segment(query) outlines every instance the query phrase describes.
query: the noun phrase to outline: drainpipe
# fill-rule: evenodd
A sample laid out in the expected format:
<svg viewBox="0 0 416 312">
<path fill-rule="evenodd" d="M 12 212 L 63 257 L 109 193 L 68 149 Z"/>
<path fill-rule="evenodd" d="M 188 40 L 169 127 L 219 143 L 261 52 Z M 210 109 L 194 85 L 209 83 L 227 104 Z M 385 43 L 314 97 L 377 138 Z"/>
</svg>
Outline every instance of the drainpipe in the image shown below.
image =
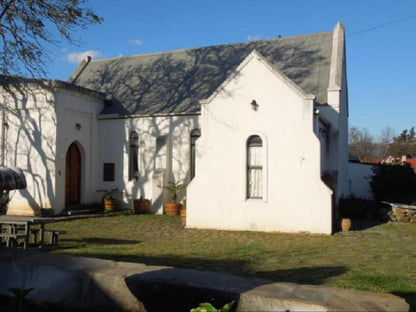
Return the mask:
<svg viewBox="0 0 416 312">
<path fill-rule="evenodd" d="M 1 166 L 5 166 L 5 162 L 6 144 L 6 132 L 8 128 L 8 124 L 6 120 L 6 114 L 4 106 L 2 109 L 2 113 L 1 122 L 2 126 L 1 143 Z"/>
<path fill-rule="evenodd" d="M 5 111 L 3 106 L 2 111 L 2 129 L 1 146 L 1 166 L 4 166 L 5 150 Z"/>
</svg>

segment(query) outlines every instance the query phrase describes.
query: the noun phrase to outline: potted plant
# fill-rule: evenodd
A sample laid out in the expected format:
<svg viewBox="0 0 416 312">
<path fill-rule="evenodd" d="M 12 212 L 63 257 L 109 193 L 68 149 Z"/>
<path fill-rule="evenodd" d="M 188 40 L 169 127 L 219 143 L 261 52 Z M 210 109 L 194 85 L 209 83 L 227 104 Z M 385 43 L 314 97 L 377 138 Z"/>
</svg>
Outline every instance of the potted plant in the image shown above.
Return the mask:
<svg viewBox="0 0 416 312">
<path fill-rule="evenodd" d="M 177 183 L 173 182 L 169 182 L 168 185 L 163 186 L 163 188 L 167 189 L 171 194 L 171 202 L 165 203 L 165 211 L 166 215 L 178 215 L 180 207 L 180 203 L 177 203 L 177 195 L 179 191 L 185 188 L 186 188 L 186 184 L 180 184 L 178 181 Z"/>
<path fill-rule="evenodd" d="M 180 210 L 181 220 L 183 224 L 186 224 L 186 198 L 183 198 L 181 208 L 180 206 Z"/>
<path fill-rule="evenodd" d="M 133 213 L 134 214 L 146 214 L 150 213 L 151 209 L 151 204 L 150 206 L 151 201 L 148 199 L 142 197 L 141 195 L 139 199 L 134 199 L 131 201 L 131 205 Z"/>
<path fill-rule="evenodd" d="M 107 190 L 98 190 L 101 192 L 105 192 L 102 198 L 103 203 L 104 205 L 104 209 L 107 211 L 115 211 L 120 210 L 121 202 L 117 197 L 117 194 L 123 193 L 116 188 L 109 191 Z"/>
<path fill-rule="evenodd" d="M 346 198 L 341 198 L 339 202 L 339 211 L 341 220 L 341 224 L 340 222 L 342 232 L 346 232 L 350 231 L 352 224 L 350 216 L 351 212 L 351 200 L 345 199 Z"/>
</svg>

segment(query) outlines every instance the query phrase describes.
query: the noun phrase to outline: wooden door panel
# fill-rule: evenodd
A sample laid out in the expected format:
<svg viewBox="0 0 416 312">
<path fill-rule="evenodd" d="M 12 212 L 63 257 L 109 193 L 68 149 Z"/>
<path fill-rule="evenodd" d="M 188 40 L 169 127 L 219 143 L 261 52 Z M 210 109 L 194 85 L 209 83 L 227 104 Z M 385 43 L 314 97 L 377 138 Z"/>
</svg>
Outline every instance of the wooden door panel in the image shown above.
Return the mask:
<svg viewBox="0 0 416 312">
<path fill-rule="evenodd" d="M 72 143 L 68 149 L 66 156 L 65 185 L 65 205 L 75 205 L 80 204 L 81 177 L 81 155 L 79 150 L 76 144 Z"/>
</svg>

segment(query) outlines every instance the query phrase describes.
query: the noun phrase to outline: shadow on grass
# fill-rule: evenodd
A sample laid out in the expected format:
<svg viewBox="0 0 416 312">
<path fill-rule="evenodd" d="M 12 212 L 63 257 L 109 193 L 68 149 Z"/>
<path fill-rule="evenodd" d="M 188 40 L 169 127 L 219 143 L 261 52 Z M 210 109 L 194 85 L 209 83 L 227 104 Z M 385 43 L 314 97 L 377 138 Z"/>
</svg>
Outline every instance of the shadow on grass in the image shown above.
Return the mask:
<svg viewBox="0 0 416 312">
<path fill-rule="evenodd" d="M 343 274 L 347 272 L 347 268 L 342 266 L 320 266 L 318 267 L 304 267 L 293 269 L 270 271 L 260 271 L 256 272 L 256 277 L 267 279 L 280 282 L 289 282 L 301 284 L 308 284 L 319 285 L 324 284 L 325 280 L 330 277 L 337 276 Z"/>
<path fill-rule="evenodd" d="M 354 231 L 360 231 L 364 230 L 381 225 L 387 222 L 382 222 L 382 221 L 367 219 L 352 219 L 351 226 L 351 230 Z"/>
<path fill-rule="evenodd" d="M 91 238 L 75 239 L 61 239 L 59 248 L 62 249 L 78 248 L 79 244 L 83 244 L 83 243 L 87 244 L 104 245 L 117 245 L 138 244 L 142 242 L 143 241 L 137 240 L 127 240 L 112 238 L 111 238 L 89 237 Z M 70 246 L 74 244 L 78 244 L 75 246 Z"/>
<path fill-rule="evenodd" d="M 290 282 L 304 284 L 322 285 L 327 278 L 340 275 L 347 272 L 347 268 L 342 266 L 327 266 L 303 267 L 294 269 L 270 271 L 255 271 L 248 262 L 233 259 L 209 260 L 202 258 L 184 257 L 169 255 L 171 256 L 152 257 L 140 255 L 99 254 L 93 253 L 84 252 L 75 254 L 78 256 L 92 257 L 110 260 L 139 263 L 143 263 L 147 265 L 162 266 L 210 271 L 231 274 L 253 278 L 260 278 L 269 280 L 273 282 Z"/>
</svg>

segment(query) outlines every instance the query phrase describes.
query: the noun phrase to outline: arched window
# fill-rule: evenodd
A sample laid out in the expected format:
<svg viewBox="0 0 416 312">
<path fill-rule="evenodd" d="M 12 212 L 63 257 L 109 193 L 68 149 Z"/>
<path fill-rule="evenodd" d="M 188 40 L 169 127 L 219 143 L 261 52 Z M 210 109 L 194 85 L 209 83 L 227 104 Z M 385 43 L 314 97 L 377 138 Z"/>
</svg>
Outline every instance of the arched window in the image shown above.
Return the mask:
<svg viewBox="0 0 416 312">
<path fill-rule="evenodd" d="M 258 135 L 253 135 L 248 138 L 247 143 L 247 198 L 263 198 L 263 166 L 262 161 L 263 147 L 262 140 Z"/>
<path fill-rule="evenodd" d="M 134 180 L 132 179 L 138 180 L 139 175 L 138 160 L 138 149 L 139 147 L 138 136 L 137 132 L 133 131 L 130 133 L 129 142 L 129 180 Z"/>
<path fill-rule="evenodd" d="M 190 140 L 190 180 L 192 180 L 195 175 L 195 171 L 196 153 L 196 141 L 201 135 L 200 129 L 195 129 L 191 131 Z"/>
</svg>

